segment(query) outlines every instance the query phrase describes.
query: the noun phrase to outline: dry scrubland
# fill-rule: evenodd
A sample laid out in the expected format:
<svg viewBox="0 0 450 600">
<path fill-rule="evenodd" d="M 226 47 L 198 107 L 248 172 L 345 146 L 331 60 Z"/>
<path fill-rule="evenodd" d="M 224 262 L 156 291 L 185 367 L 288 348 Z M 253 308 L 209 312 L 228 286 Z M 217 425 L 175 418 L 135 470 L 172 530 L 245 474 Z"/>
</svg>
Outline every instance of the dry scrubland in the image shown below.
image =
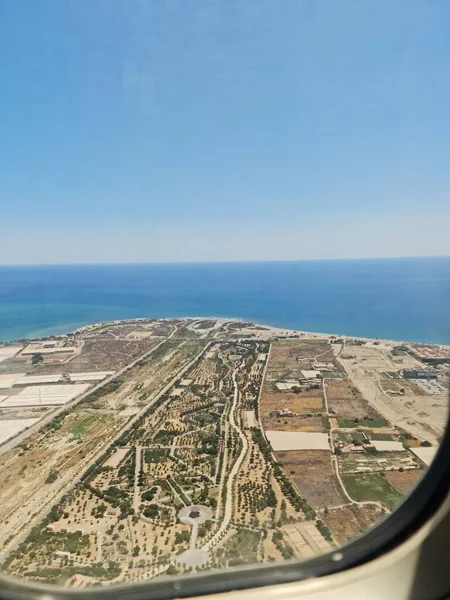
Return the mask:
<svg viewBox="0 0 450 600">
<path fill-rule="evenodd" d="M 414 356 L 385 343 L 299 335 L 297 339 L 272 339 L 288 333 L 248 323 L 211 319 L 176 319 L 125 322 L 87 327 L 65 340 L 78 348 L 64 369 L 71 372 L 117 370 L 131 365 L 21 441 L 20 446 L 4 452 L 0 474 L 0 511 L 3 570 L 27 579 L 76 587 L 145 580 L 163 575 L 292 558 L 306 559 L 356 537 L 390 511 L 420 478 L 425 466 L 409 449 L 435 444 L 446 418 L 443 395 L 427 393 L 422 385 L 402 379 L 401 368 L 426 368 Z M 33 366 L 30 358 L 6 358 L 0 364 L 3 373 L 61 373 L 61 356 L 50 357 Z M 296 449 L 274 452 L 264 432 L 274 440 L 289 439 Z M 12 418 L 33 418 L 33 410 L 10 409 Z M 392 446 L 392 451 L 376 450 Z"/>
<path fill-rule="evenodd" d="M 345 498 L 334 476 L 332 466 L 330 452 L 323 450 L 296 450 L 298 451 L 277 452 L 276 457 L 282 464 L 286 473 L 290 476 L 301 493 L 314 508 L 324 508 L 337 505 L 345 502 Z"/>
</svg>

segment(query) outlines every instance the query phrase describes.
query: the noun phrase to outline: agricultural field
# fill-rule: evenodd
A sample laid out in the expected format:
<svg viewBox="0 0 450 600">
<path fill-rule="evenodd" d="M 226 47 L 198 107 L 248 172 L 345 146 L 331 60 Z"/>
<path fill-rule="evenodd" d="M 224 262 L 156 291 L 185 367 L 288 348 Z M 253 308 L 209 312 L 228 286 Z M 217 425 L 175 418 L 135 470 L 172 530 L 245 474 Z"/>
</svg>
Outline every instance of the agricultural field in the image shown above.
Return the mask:
<svg viewBox="0 0 450 600">
<path fill-rule="evenodd" d="M 345 498 L 336 479 L 332 468 L 330 452 L 326 450 L 297 450 L 297 451 L 276 452 L 277 461 L 280 461 L 286 474 L 291 478 L 297 488 L 307 501 L 315 508 L 324 508 L 341 504 L 345 502 Z"/>
<path fill-rule="evenodd" d="M 15 372 L 15 356 L 6 356 L 0 364 L 8 394 L 0 392 L 0 409 L 5 436 L 7 420 L 29 422 L 32 428 L 3 444 L 0 477 L 0 550 L 4 572 L 30 580 L 74 587 L 142 581 L 156 577 L 263 562 L 310 558 L 358 536 L 393 509 L 423 474 L 423 460 L 429 461 L 436 448 L 443 407 L 440 396 L 401 378 L 400 361 L 418 362 L 396 353 L 388 342 L 339 339 L 316 334 L 298 333 L 226 319 L 199 319 L 135 320 L 89 326 L 55 339 L 78 349 L 63 368 L 40 358 Z M 41 406 L 17 406 L 26 396 L 59 398 L 68 384 L 68 373 L 90 373 L 109 378 L 96 387 L 96 380 L 73 380 L 69 385 L 84 385 L 84 394 L 49 412 Z M 26 377 L 34 388 L 25 394 L 13 381 Z M 6 395 L 13 399 L 10 408 L 2 407 Z M 56 377 L 43 382 L 39 377 Z"/>
<path fill-rule="evenodd" d="M 424 474 L 423 470 L 415 469 L 417 470 L 410 470 L 401 472 L 397 471 L 392 471 L 385 474 L 386 479 L 393 488 L 399 493 L 403 495 L 409 493 L 412 489 L 420 480 Z"/>
<path fill-rule="evenodd" d="M 342 475 L 343 482 L 348 492 L 353 499 L 358 502 L 364 502 L 371 501 L 380 503 L 381 506 L 391 510 L 398 504 L 402 496 L 390 484 L 386 477 L 379 474 L 365 474 L 360 473 L 356 474 L 346 474 Z"/>
<path fill-rule="evenodd" d="M 318 432 L 322 433 L 326 431 L 326 420 L 321 416 L 312 416 L 310 417 L 306 415 L 288 415 L 282 415 L 264 418 L 263 422 L 266 430 L 293 432 Z"/>
<path fill-rule="evenodd" d="M 326 390 L 328 406 L 330 414 L 337 415 L 339 419 L 359 419 L 372 418 L 379 419 L 380 415 L 362 396 L 356 387 L 352 384 L 351 380 L 345 379 L 326 380 Z"/>
<path fill-rule="evenodd" d="M 397 470 L 401 469 L 404 470 L 416 469 L 420 468 L 419 461 L 411 453 L 406 451 L 400 452 L 378 452 L 374 453 L 364 452 L 359 453 L 348 452 L 344 453 L 338 457 L 339 467 L 341 473 L 356 473 Z"/>
<path fill-rule="evenodd" d="M 344 544 L 357 538 L 382 519 L 385 514 L 384 510 L 378 506 L 369 504 L 365 505 L 360 505 L 352 504 L 350 505 L 333 508 L 324 511 L 323 519 L 338 544 Z"/>
<path fill-rule="evenodd" d="M 330 343 L 325 340 L 313 340 L 284 340 L 273 343 L 271 347 L 270 357 L 270 361 L 267 373 L 267 377 L 271 380 L 275 379 L 277 380 L 289 378 L 301 378 L 301 370 L 308 370 L 313 369 L 313 364 L 316 358 L 323 362 L 334 362 L 334 354 Z"/>
<path fill-rule="evenodd" d="M 377 418 L 348 419 L 342 418 L 337 418 L 337 420 L 339 427 L 349 429 L 353 429 L 357 427 L 376 428 L 381 428 L 388 427 L 389 423 L 385 419 Z"/>
<path fill-rule="evenodd" d="M 193 353 L 204 347 L 196 342 L 192 348 L 187 343 L 179 342 L 180 346 L 175 349 L 169 339 L 166 346 L 159 347 L 156 357 L 149 358 L 131 368 L 126 376 L 120 376 L 89 395 L 72 410 L 60 412 L 39 431 L 31 435 L 19 446 L 4 453 L 2 457 L 3 466 L 0 472 L 0 518 L 3 524 L 0 536 L 0 544 L 5 548 L 11 547 L 15 539 L 42 510 L 49 509 L 54 498 L 80 477 L 82 472 L 134 416 L 160 393 L 174 373 L 192 360 Z M 151 392 L 140 382 L 151 378 L 152 384 Z M 154 369 L 159 362 L 165 362 L 161 369 Z M 145 370 L 150 369 L 146 377 Z"/>
</svg>

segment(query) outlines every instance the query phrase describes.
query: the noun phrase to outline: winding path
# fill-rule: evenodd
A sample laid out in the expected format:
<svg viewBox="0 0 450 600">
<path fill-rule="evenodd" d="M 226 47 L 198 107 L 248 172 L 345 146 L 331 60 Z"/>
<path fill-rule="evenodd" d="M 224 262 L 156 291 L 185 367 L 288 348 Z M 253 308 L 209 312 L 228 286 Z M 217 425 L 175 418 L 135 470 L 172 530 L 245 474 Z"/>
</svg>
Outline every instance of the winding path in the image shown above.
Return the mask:
<svg viewBox="0 0 450 600">
<path fill-rule="evenodd" d="M 233 488 L 236 477 L 246 454 L 248 449 L 248 443 L 246 437 L 236 422 L 236 416 L 239 397 L 239 392 L 238 385 L 236 381 L 236 373 L 239 367 L 237 367 L 233 372 L 232 376 L 234 389 L 233 402 L 229 416 L 229 424 L 239 436 L 242 443 L 241 451 L 234 464 L 230 472 L 226 485 L 226 495 L 224 516 L 220 527 L 214 536 L 201 548 L 206 551 L 210 551 L 220 540 L 225 533 L 231 521 L 233 510 Z"/>
</svg>

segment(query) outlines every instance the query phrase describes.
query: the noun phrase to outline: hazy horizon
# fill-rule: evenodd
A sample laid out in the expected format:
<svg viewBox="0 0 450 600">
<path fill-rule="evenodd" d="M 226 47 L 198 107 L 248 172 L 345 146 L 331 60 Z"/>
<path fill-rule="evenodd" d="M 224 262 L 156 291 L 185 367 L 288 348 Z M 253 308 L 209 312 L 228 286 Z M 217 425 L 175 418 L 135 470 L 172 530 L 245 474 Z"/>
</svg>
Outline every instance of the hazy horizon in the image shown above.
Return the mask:
<svg viewBox="0 0 450 600">
<path fill-rule="evenodd" d="M 268 0 L 162 2 L 147 0 L 136 2 L 56 0 L 4 0 L 0 25 L 0 73 L 5 84 L 0 99 L 0 197 L 2 224 L 0 258 L 8 264 L 281 260 L 432 255 L 450 255 L 450 171 L 447 164 L 450 153 L 450 45 L 447 24 L 450 20 L 450 4 L 437 2 L 374 2 L 285 0 L 282 4 Z"/>
<path fill-rule="evenodd" d="M 0 268 L 5 267 L 42 267 L 83 266 L 109 266 L 170 265 L 192 265 L 235 264 L 276 263 L 316 262 L 365 261 L 404 260 L 450 259 L 450 254 L 434 255 L 385 256 L 357 257 L 336 257 L 289 259 L 231 260 L 175 261 L 146 261 L 84 262 L 58 262 L 36 263 L 0 263 Z"/>
</svg>

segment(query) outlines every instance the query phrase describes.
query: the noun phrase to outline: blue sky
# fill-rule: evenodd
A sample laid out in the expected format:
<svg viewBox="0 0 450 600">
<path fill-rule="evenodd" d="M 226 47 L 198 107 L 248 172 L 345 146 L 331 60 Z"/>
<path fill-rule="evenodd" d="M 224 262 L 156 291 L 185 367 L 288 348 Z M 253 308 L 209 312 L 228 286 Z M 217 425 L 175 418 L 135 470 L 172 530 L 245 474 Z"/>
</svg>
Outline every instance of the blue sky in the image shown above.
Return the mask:
<svg viewBox="0 0 450 600">
<path fill-rule="evenodd" d="M 0 7 L 0 175 L 0 263 L 19 263 L 285 259 L 450 254 L 450 29 L 450 4 L 445 0 L 238 0 L 2 0 Z"/>
</svg>

